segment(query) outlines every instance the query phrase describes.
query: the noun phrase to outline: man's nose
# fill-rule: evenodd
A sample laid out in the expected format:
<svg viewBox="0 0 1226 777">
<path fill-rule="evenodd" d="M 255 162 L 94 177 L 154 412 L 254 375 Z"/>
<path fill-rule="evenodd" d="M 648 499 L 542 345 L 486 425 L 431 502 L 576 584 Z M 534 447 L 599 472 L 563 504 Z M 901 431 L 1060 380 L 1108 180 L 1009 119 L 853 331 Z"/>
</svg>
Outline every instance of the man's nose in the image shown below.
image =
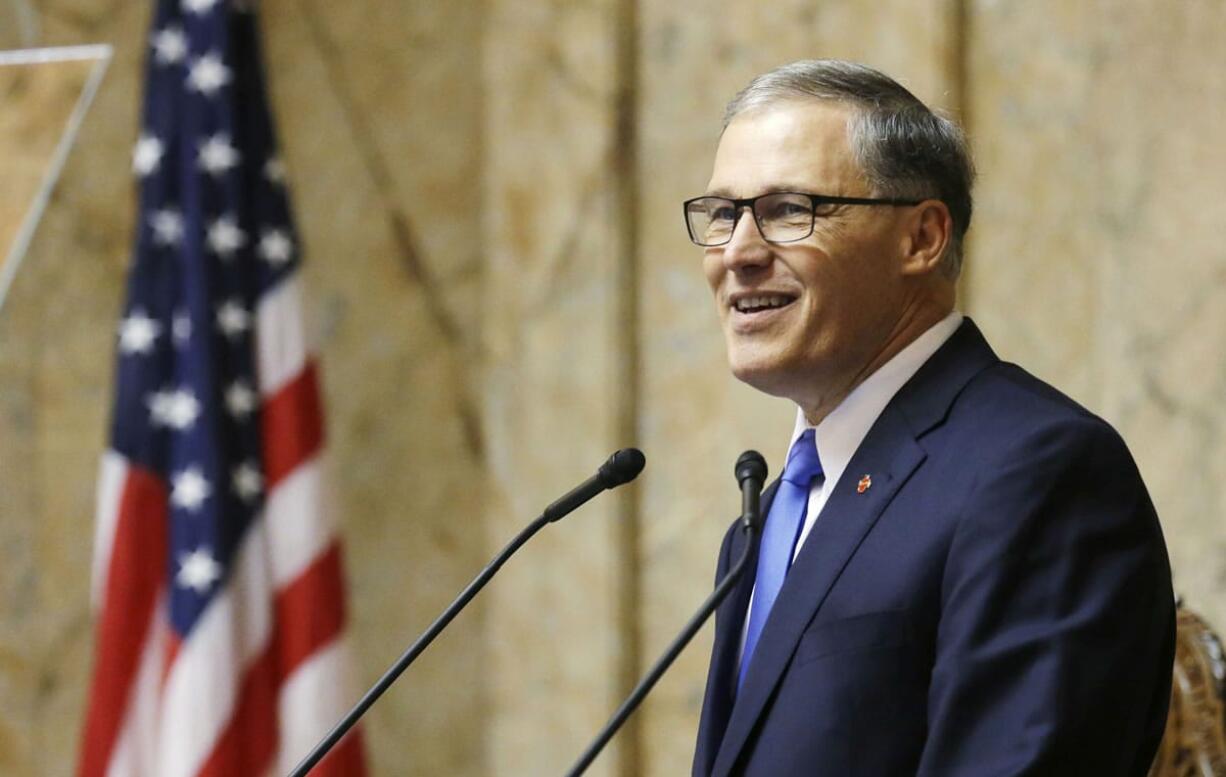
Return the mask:
<svg viewBox="0 0 1226 777">
<path fill-rule="evenodd" d="M 764 239 L 751 209 L 747 205 L 739 215 L 730 240 L 724 247 L 723 260 L 728 269 L 743 271 L 766 265 L 770 261 L 772 254 L 771 245 Z"/>
</svg>

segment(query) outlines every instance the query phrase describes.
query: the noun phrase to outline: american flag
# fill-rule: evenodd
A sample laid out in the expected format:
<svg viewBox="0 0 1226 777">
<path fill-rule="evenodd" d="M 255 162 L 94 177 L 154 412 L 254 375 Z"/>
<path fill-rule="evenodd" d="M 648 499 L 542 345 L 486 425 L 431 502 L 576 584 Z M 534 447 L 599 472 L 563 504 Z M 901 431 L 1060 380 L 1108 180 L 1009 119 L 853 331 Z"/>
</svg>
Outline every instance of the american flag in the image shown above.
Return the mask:
<svg viewBox="0 0 1226 777">
<path fill-rule="evenodd" d="M 302 331 L 298 250 L 260 70 L 256 21 L 251 9 L 220 0 L 160 0 L 151 29 L 142 130 L 133 155 L 141 192 L 135 251 L 118 338 L 117 388 L 110 447 L 102 459 L 92 588 L 97 619 L 95 658 L 79 770 L 81 776 L 182 777 L 285 775 L 348 708 L 341 557 L 321 473 L 323 438 L 315 363 Z M 366 772 L 360 732 L 354 732 L 312 774 L 355 776 Z"/>
</svg>

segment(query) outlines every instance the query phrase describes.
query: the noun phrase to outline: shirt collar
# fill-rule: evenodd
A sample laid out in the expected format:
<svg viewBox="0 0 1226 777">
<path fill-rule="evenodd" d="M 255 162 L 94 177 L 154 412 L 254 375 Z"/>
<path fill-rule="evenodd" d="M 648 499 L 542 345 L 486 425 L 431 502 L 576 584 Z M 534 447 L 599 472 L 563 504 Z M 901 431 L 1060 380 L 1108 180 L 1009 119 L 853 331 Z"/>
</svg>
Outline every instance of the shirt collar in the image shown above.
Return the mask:
<svg viewBox="0 0 1226 777">
<path fill-rule="evenodd" d="M 894 395 L 949 338 L 962 323 L 963 315 L 954 311 L 922 334 L 864 380 L 830 413 L 815 428 L 815 438 L 827 485 L 836 483 L 870 429 Z M 789 448 L 809 426 L 799 406 Z"/>
</svg>

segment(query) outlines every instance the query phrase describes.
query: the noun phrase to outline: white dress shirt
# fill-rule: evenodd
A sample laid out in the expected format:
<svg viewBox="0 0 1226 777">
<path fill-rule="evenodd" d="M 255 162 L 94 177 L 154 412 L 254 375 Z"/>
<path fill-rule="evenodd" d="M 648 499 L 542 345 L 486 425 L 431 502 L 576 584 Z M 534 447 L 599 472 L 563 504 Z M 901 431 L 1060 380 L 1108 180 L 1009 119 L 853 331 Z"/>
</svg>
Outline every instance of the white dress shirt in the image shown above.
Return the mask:
<svg viewBox="0 0 1226 777">
<path fill-rule="evenodd" d="M 801 409 L 797 407 L 797 419 L 787 451 L 807 428 L 815 428 L 815 442 L 825 477 L 815 480 L 810 492 L 805 520 L 793 552 L 794 561 L 827 501 L 861 443 L 888 403 L 903 386 L 953 334 L 962 323 L 963 315 L 954 311 L 922 334 L 864 380 L 830 413 L 815 427 L 808 424 Z M 742 626 L 741 651 L 743 655 L 746 630 L 748 626 L 748 616 Z M 753 606 L 752 593 L 749 608 Z"/>
<path fill-rule="evenodd" d="M 816 445 L 825 477 L 816 481 L 810 492 L 805 521 L 794 549 L 793 560 L 799 552 L 825 504 L 866 435 L 891 399 L 956 330 L 963 320 L 962 314 L 954 311 L 926 331 L 863 381 L 830 413 L 815 428 L 808 424 L 801 409 L 797 407 L 797 418 L 788 451 L 805 429 L 814 428 Z"/>
</svg>

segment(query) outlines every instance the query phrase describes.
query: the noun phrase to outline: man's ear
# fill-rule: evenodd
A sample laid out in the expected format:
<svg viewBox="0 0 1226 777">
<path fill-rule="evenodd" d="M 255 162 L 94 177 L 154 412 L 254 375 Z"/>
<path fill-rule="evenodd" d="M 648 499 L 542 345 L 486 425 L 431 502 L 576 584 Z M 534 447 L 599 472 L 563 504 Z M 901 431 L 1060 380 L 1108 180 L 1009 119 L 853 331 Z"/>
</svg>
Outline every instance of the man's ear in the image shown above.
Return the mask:
<svg viewBox="0 0 1226 777">
<path fill-rule="evenodd" d="M 922 275 L 936 272 L 939 268 L 941 259 L 953 238 L 953 226 L 952 217 L 946 203 L 931 198 L 915 206 L 905 221 L 902 270 L 904 275 Z"/>
</svg>

